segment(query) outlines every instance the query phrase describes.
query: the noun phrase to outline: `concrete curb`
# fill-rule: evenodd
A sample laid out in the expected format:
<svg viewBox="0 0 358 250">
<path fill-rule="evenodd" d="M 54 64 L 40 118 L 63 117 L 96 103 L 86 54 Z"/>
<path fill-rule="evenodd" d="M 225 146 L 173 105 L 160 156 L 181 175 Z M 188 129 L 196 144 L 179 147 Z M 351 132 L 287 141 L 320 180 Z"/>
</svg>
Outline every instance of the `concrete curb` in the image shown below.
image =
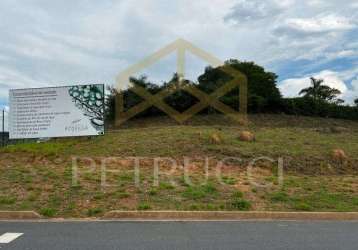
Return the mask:
<svg viewBox="0 0 358 250">
<path fill-rule="evenodd" d="M 280 212 L 258 211 L 241 212 L 235 211 L 109 211 L 100 219 L 105 220 L 115 219 L 124 220 L 214 220 L 226 220 L 230 221 L 235 220 L 358 220 L 358 212 Z"/>
<path fill-rule="evenodd" d="M 27 220 L 40 219 L 41 217 L 39 214 L 33 211 L 0 211 L 0 220 Z"/>
<path fill-rule="evenodd" d="M 102 218 L 88 218 L 70 219 L 70 221 L 99 221 L 122 220 L 139 221 L 143 220 L 158 221 L 162 220 L 166 221 L 181 221 L 204 220 L 219 221 L 260 220 L 341 220 L 345 220 L 358 221 L 358 212 L 282 212 L 260 211 L 250 211 L 246 212 L 238 211 L 123 211 L 116 210 L 105 213 Z M 68 219 L 58 218 L 45 220 L 37 213 L 33 211 L 0 211 L 0 220 L 22 220 L 64 222 L 68 221 Z"/>
</svg>

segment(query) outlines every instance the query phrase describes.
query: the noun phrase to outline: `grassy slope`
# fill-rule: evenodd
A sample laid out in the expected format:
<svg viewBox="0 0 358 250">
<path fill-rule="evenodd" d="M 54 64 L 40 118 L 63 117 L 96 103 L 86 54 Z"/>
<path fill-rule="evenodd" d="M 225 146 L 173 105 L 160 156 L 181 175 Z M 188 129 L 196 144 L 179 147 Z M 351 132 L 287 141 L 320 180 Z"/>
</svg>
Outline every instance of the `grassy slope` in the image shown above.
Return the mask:
<svg viewBox="0 0 358 250">
<path fill-rule="evenodd" d="M 241 127 L 219 116 L 204 120 L 194 120 L 188 125 L 178 126 L 164 119 L 134 121 L 127 124 L 128 129 L 110 132 L 106 136 L 93 138 L 60 139 L 40 144 L 33 143 L 10 146 L 1 150 L 0 161 L 0 209 L 34 209 L 48 216 L 97 216 L 108 210 L 120 209 L 243 210 L 249 209 L 343 211 L 358 211 L 358 190 L 356 184 L 358 178 L 353 175 L 358 166 L 358 123 L 348 121 L 313 118 L 301 118 L 277 115 L 257 116 L 250 117 L 250 124 L 246 127 Z M 110 168 L 120 171 L 115 173 L 107 173 L 107 182 L 114 186 L 101 189 L 100 157 L 108 156 L 173 157 L 178 160 L 179 166 L 172 174 L 173 185 L 165 175 L 160 176 L 159 187 L 153 187 L 153 164 L 149 159 L 141 162 L 140 188 L 135 187 L 133 165 L 131 161 L 123 160 L 109 164 Z M 273 170 L 275 166 L 264 165 L 256 169 L 255 176 L 262 181 L 266 180 L 275 184 L 269 189 L 251 187 L 246 176 L 245 166 L 250 159 L 261 156 L 284 157 L 285 176 L 283 188 L 277 185 L 277 178 Z M 204 185 L 198 185 L 204 181 L 203 162 L 199 159 L 190 165 L 189 170 L 194 186 L 187 186 L 183 180 L 182 160 L 184 156 L 195 157 L 209 156 L 218 160 L 224 157 L 239 157 L 243 159 L 242 163 L 229 162 L 222 171 L 225 185 L 221 185 L 215 177 L 215 165 L 210 166 L 210 180 Z M 97 164 L 95 169 L 89 172 L 89 161 L 81 160 L 79 185 L 72 186 L 71 156 L 86 156 L 95 157 Z M 342 148 L 347 154 L 350 160 L 344 164 L 333 162 L 330 157 L 331 151 L 336 148 Z M 254 131 L 257 141 L 252 143 L 238 141 L 238 137 L 241 130 Z M 222 138 L 222 142 L 218 144 L 211 143 L 210 137 L 215 132 Z M 334 127 L 344 127 L 340 133 L 334 133 L 330 130 Z"/>
</svg>

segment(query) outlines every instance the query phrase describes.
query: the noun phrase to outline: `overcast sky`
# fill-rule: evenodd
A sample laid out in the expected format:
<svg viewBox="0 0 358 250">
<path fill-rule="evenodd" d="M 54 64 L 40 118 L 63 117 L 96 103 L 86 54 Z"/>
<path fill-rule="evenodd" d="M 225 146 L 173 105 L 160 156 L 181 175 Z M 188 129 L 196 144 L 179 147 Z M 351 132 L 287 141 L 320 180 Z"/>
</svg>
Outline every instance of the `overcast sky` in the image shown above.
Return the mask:
<svg viewBox="0 0 358 250">
<path fill-rule="evenodd" d="M 15 88 L 96 83 L 113 84 L 116 75 L 134 63 L 179 38 L 185 39 L 223 60 L 231 58 L 253 61 L 280 75 L 279 86 L 284 96 L 294 96 L 304 87 L 309 85 L 309 75 L 324 78 L 329 85 L 340 89 L 343 93 L 343 98 L 350 103 L 358 94 L 358 2 L 353 0 L 200 0 L 152 0 L 120 0 L 116 1 L 64 0 L 59 1 L 39 0 L 0 0 L 0 105 L 7 105 L 8 89 Z M 142 73 L 156 80 L 166 80 L 175 70 L 175 56 L 170 56 L 161 63 Z M 188 57 L 189 78 L 202 70 L 205 64 L 194 58 Z"/>
</svg>

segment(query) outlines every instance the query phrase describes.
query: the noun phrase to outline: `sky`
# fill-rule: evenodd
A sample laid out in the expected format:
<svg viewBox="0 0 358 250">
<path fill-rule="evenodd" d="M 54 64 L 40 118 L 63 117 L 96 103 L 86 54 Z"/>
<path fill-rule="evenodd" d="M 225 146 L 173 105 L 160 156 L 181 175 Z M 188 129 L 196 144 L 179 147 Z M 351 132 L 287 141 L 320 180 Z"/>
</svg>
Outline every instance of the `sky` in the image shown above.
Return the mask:
<svg viewBox="0 0 358 250">
<path fill-rule="evenodd" d="M 114 84 L 116 76 L 123 70 L 177 39 L 182 38 L 207 51 L 222 60 L 234 58 L 244 61 L 252 61 L 279 75 L 278 86 L 284 96 L 296 96 L 300 90 L 310 84 L 309 77 L 312 76 L 324 79 L 327 85 L 337 88 L 342 91 L 342 97 L 348 104 L 358 97 L 358 2 L 353 0 L 185 0 L 140 0 L 105 0 L 101 1 L 79 0 L 50 1 L 46 0 L 0 0 L 0 106 L 8 106 L 8 89 L 96 83 Z M 175 72 L 175 55 L 166 57 L 159 63 L 139 73 L 148 75 L 150 79 L 158 82 L 166 80 Z M 188 79 L 194 78 L 202 72 L 206 64 L 193 56 L 187 56 L 187 65 Z"/>
</svg>

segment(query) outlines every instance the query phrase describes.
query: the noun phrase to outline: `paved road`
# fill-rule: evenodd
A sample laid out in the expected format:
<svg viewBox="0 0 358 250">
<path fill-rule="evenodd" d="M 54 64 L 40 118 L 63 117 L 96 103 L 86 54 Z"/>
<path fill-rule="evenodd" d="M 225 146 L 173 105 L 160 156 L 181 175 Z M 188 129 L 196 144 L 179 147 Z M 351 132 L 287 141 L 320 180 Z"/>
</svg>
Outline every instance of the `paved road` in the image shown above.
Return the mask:
<svg viewBox="0 0 358 250">
<path fill-rule="evenodd" d="M 6 244 L 0 244 L 0 249 L 34 249 L 39 250 L 44 249 L 49 250 L 78 249 L 153 249 L 157 250 L 164 249 L 240 249 L 251 250 L 273 249 L 277 250 L 282 249 L 320 249 L 325 250 L 358 249 L 358 222 L 258 222 L 244 221 L 242 222 L 56 222 L 42 222 L 38 223 L 32 222 L 0 222 L 0 235 L 9 232 L 23 233 L 23 235 Z"/>
</svg>

